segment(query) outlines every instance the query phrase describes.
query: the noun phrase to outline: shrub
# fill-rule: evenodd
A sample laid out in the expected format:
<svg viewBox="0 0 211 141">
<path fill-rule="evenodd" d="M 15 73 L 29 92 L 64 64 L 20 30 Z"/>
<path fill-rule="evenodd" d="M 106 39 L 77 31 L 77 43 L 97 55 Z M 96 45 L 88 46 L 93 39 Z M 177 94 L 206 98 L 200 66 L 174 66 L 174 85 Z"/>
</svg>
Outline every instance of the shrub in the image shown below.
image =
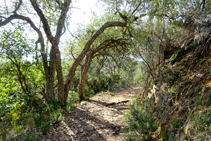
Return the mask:
<svg viewBox="0 0 211 141">
<path fill-rule="evenodd" d="M 192 125 L 194 131 L 196 135 L 196 136 L 196 140 L 200 140 L 198 139 L 197 138 L 203 137 L 204 138 L 205 138 L 211 135 L 211 115 L 210 117 L 211 113 L 211 108 L 210 106 L 207 110 L 205 107 L 205 109 L 199 112 L 198 113 L 189 111 L 189 114 L 187 115 L 188 119 L 188 124 Z"/>
<path fill-rule="evenodd" d="M 0 129 L 4 129 L 0 131 L 0 137 L 1 135 L 3 140 L 9 139 L 14 140 L 15 135 L 16 136 L 21 140 L 38 140 L 38 138 L 33 135 L 33 128 L 35 127 L 44 134 L 46 134 L 48 130 L 53 124 L 57 124 L 61 122 L 64 118 L 61 113 L 60 108 L 61 107 L 57 106 L 57 102 L 53 102 L 55 103 L 50 105 L 46 103 L 40 98 L 38 97 L 34 97 L 29 99 L 31 100 L 27 102 L 29 103 L 21 104 L 16 104 L 16 105 L 10 112 L 6 113 L 0 122 Z"/>
<path fill-rule="evenodd" d="M 88 91 L 92 90 L 94 94 L 99 93 L 101 91 L 105 91 L 114 90 L 119 87 L 121 87 L 121 85 L 120 76 L 118 75 L 106 76 L 108 75 L 99 75 L 101 76 L 93 77 L 87 80 L 88 87 L 87 89 Z"/>
<path fill-rule="evenodd" d="M 154 132 L 157 128 L 158 127 L 154 120 L 151 112 L 150 111 L 150 107 L 145 106 L 143 102 L 139 101 L 135 101 L 131 106 L 131 107 L 130 111 L 126 111 L 128 112 L 124 115 L 125 120 L 127 124 L 126 129 L 126 140 L 130 141 L 131 140 L 137 140 L 148 141 L 152 140 L 152 139 L 149 133 L 152 132 Z"/>
<path fill-rule="evenodd" d="M 25 105 L 17 104 L 10 112 L 5 114 L 5 115 L 0 123 L 0 129 L 4 129 L 2 130 L 0 130 L 0 136 L 1 134 L 4 141 L 7 138 L 13 138 L 11 137 L 15 134 L 19 134 L 23 132 L 23 131 L 27 129 L 31 129 L 34 125 L 32 120 L 31 122 L 32 113 L 27 111 L 23 112 L 23 108 L 24 110 L 26 107 Z M 29 123 L 31 124 L 26 124 Z"/>
</svg>

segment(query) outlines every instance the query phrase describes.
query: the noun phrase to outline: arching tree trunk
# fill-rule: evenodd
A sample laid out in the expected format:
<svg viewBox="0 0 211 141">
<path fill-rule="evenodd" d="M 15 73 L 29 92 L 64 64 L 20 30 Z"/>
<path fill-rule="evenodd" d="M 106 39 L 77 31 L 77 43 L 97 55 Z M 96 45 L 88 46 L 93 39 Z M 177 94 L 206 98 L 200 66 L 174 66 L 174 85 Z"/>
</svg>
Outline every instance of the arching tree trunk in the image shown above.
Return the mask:
<svg viewBox="0 0 211 141">
<path fill-rule="evenodd" d="M 125 27 L 127 26 L 125 22 L 124 23 L 116 21 L 112 22 L 108 22 L 103 25 L 87 42 L 88 43 L 86 43 L 84 48 L 80 54 L 76 59 L 71 67 L 67 76 L 66 79 L 64 87 L 64 96 L 65 102 L 64 104 L 68 103 L 67 102 L 68 95 L 71 85 L 74 75 L 75 77 L 75 72 L 78 66 L 84 58 L 88 51 L 89 51 L 90 47 L 92 44 L 104 31 L 106 29 L 109 27 L 114 27 L 118 26 L 121 27 Z"/>
</svg>

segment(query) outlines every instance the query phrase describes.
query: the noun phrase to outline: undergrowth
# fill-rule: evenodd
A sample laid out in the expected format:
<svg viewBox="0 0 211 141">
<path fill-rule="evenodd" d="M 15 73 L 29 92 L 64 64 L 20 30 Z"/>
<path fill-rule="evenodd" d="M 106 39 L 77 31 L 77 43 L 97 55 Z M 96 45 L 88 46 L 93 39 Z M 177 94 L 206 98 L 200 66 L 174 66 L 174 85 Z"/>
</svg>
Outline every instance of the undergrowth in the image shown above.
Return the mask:
<svg viewBox="0 0 211 141">
<path fill-rule="evenodd" d="M 27 101 L 24 103 L 19 103 L 14 106 L 11 110 L 7 112 L 3 115 L 1 115 L 0 128 L 0 135 L 3 141 L 6 140 L 21 140 L 19 141 L 26 140 L 40 140 L 40 139 L 39 135 L 35 135 L 35 132 L 38 133 L 46 134 L 51 126 L 57 124 L 59 124 L 64 118 L 61 112 L 61 108 L 57 105 L 56 101 L 54 104 L 48 104 L 44 101 L 38 97 L 33 97 L 35 98 L 25 99 Z"/>
<path fill-rule="evenodd" d="M 150 107 L 146 106 L 145 105 L 143 101 L 135 101 L 131 106 L 131 110 L 126 112 L 126 113 L 124 116 L 124 117 L 126 124 L 127 124 L 125 129 L 126 133 L 126 140 L 129 141 L 134 141 L 139 140 L 141 139 L 143 141 L 151 141 L 152 139 L 150 135 L 150 133 L 155 131 L 157 128 L 158 127 L 153 118 Z"/>
</svg>

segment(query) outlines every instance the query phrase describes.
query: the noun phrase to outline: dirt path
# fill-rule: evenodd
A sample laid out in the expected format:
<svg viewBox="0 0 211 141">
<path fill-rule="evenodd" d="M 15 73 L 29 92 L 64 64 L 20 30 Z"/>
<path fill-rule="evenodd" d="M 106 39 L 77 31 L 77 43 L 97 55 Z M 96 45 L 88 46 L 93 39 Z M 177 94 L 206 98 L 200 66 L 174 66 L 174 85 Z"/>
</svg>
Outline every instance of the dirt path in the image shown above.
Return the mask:
<svg viewBox="0 0 211 141">
<path fill-rule="evenodd" d="M 125 110 L 129 109 L 129 105 L 142 90 L 138 87 L 130 87 L 114 92 L 104 92 L 97 95 L 91 98 L 87 101 L 81 103 L 75 108 L 66 115 L 64 120 L 59 127 L 52 127 L 47 135 L 42 137 L 44 140 L 53 141 L 121 141 L 124 139 L 123 134 L 123 115 Z"/>
</svg>

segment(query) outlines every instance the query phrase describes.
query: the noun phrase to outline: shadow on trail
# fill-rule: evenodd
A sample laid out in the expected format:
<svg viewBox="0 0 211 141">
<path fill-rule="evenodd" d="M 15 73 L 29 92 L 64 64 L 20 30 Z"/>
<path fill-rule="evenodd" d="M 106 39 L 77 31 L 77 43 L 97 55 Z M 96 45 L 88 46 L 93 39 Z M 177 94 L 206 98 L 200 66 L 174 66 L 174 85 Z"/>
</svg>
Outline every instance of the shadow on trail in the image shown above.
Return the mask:
<svg viewBox="0 0 211 141">
<path fill-rule="evenodd" d="M 121 126 L 110 123 L 107 121 L 103 119 L 96 118 L 91 112 L 87 111 L 84 109 L 74 108 L 71 112 L 71 116 L 69 113 L 69 116 L 64 121 L 72 131 L 78 131 L 74 134 L 73 139 L 78 141 L 79 140 L 91 140 L 106 141 L 106 138 L 103 137 L 102 132 L 100 133 L 99 131 L 103 129 L 107 129 L 109 135 L 109 132 L 113 134 L 113 135 L 118 134 L 121 128 Z M 92 127 L 94 128 L 90 128 L 90 124 Z M 89 127 L 90 129 L 86 128 Z"/>
<path fill-rule="evenodd" d="M 114 104 L 116 103 L 112 104 L 108 103 L 94 100 L 89 99 L 88 102 L 93 103 L 95 104 L 104 106 L 109 108 L 113 108 L 117 110 L 116 112 L 119 114 L 123 114 L 123 111 L 131 109 L 129 108 L 124 104 L 119 103 L 121 104 Z"/>
</svg>

